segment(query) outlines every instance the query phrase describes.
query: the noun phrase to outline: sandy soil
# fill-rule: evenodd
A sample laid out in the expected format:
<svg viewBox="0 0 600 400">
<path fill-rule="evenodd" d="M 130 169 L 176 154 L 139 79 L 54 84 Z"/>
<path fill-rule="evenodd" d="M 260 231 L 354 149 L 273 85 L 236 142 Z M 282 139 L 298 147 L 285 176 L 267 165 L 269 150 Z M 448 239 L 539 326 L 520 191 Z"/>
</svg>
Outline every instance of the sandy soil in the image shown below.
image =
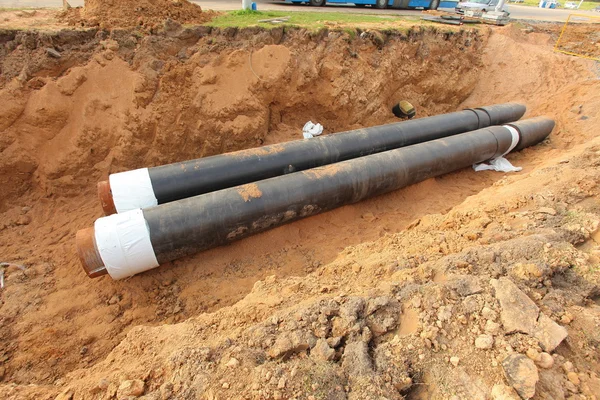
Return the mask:
<svg viewBox="0 0 600 400">
<path fill-rule="evenodd" d="M 564 30 L 564 32 L 560 38 L 557 48 L 563 51 L 569 52 L 581 56 L 591 58 L 596 60 L 600 60 L 600 29 L 590 24 L 569 24 Z"/>
<path fill-rule="evenodd" d="M 61 14 L 59 19 L 66 21 L 71 25 L 82 26 L 99 26 L 103 28 L 136 26 L 150 29 L 158 24 L 162 24 L 165 19 L 181 23 L 199 24 L 209 20 L 215 15 L 212 11 L 203 12 L 200 6 L 185 0 L 139 0 L 134 2 L 123 0 L 85 0 L 83 8 L 72 8 Z"/>
<path fill-rule="evenodd" d="M 600 236 L 599 170 L 600 82 L 591 62 L 551 52 L 558 31 L 553 27 L 504 28 L 463 30 L 414 29 L 406 34 L 367 32 L 352 39 L 342 32 L 307 33 L 301 30 L 213 30 L 203 27 L 183 28 L 174 22 L 147 36 L 128 29 L 48 32 L 6 31 L 0 35 L 1 90 L 0 131 L 0 242 L 5 282 L 0 297 L 0 394 L 3 398 L 118 399 L 317 398 L 510 399 L 512 387 L 533 386 L 536 399 L 591 398 L 600 392 L 598 343 Z M 86 278 L 74 251 L 74 234 L 101 215 L 94 184 L 116 171 L 160 164 L 300 138 L 302 125 L 309 120 L 323 123 L 326 133 L 395 121 L 390 107 L 402 98 L 414 103 L 419 117 L 468 107 L 507 101 L 525 102 L 529 116 L 550 115 L 558 125 L 547 142 L 509 157 L 523 172 L 509 175 L 466 170 L 433 179 L 393 193 L 284 226 L 225 247 L 214 249 L 123 281 Z M 511 331 L 500 287 L 508 281 L 537 308 L 533 330 Z M 507 360 L 522 354 L 534 367 L 521 386 L 514 384 Z M 554 348 L 539 337 L 555 322 L 565 327 L 568 337 Z M 60 53 L 58 58 L 48 54 L 49 47 Z"/>
</svg>

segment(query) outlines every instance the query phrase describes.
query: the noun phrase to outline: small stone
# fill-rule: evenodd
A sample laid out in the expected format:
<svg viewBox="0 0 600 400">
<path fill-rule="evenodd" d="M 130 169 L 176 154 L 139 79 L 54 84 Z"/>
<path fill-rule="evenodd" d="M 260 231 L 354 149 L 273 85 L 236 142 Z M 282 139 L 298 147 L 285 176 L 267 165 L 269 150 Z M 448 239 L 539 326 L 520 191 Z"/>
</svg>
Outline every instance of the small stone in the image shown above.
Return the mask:
<svg viewBox="0 0 600 400">
<path fill-rule="evenodd" d="M 554 359 L 549 353 L 544 352 L 540 353 L 539 358 L 538 360 L 534 360 L 535 362 L 540 368 L 549 369 L 554 365 Z"/>
<path fill-rule="evenodd" d="M 446 306 L 441 306 L 438 311 L 437 316 L 438 316 L 438 320 L 443 322 L 446 321 L 450 320 L 452 316 L 452 308 L 451 304 Z"/>
<path fill-rule="evenodd" d="M 490 349 L 493 347 L 494 341 L 493 337 L 491 335 L 481 334 L 483 335 L 478 336 L 475 341 L 475 347 L 479 349 Z"/>
<path fill-rule="evenodd" d="M 567 330 L 542 313 L 540 313 L 536 329 L 533 334 L 534 337 L 539 340 L 540 346 L 547 352 L 552 352 L 568 335 Z"/>
<path fill-rule="evenodd" d="M 573 317 L 570 313 L 566 312 L 565 313 L 561 318 L 561 320 L 560 318 L 561 323 L 565 324 L 569 324 L 572 322 L 573 318 Z"/>
<path fill-rule="evenodd" d="M 330 347 L 325 339 L 318 339 L 316 344 L 311 350 L 310 357 L 317 360 L 326 361 L 330 361 L 334 358 L 335 354 L 335 350 Z"/>
<path fill-rule="evenodd" d="M 484 330 L 485 332 L 491 335 L 498 335 L 500 329 L 500 325 L 490 320 L 488 320 L 485 325 Z"/>
<path fill-rule="evenodd" d="M 450 358 L 450 363 L 455 367 L 457 367 L 460 361 L 460 358 L 456 356 L 454 356 Z"/>
<path fill-rule="evenodd" d="M 229 383 L 225 382 L 222 384 L 222 388 L 227 389 L 229 389 L 230 385 Z"/>
<path fill-rule="evenodd" d="M 235 368 L 235 367 L 239 366 L 239 362 L 236 358 L 232 358 L 227 362 L 226 366 L 231 368 Z"/>
<path fill-rule="evenodd" d="M 98 382 L 97 387 L 98 389 L 104 391 L 102 390 L 106 390 L 109 387 L 110 383 L 109 379 L 103 378 Z"/>
<path fill-rule="evenodd" d="M 422 302 L 421 298 L 417 296 L 418 297 L 413 298 L 411 302 L 413 307 L 413 308 L 418 309 L 421 307 Z"/>
<path fill-rule="evenodd" d="M 571 383 L 572 383 L 577 386 L 580 384 L 580 380 L 578 376 L 575 372 L 569 372 L 567 375 L 567 377 Z"/>
<path fill-rule="evenodd" d="M 491 395 L 491 400 L 520 400 L 520 397 L 512 387 L 502 384 L 497 384 L 492 388 Z"/>
<path fill-rule="evenodd" d="M 496 312 L 490 308 L 486 306 L 484 306 L 481 311 L 481 315 L 485 318 L 490 320 L 494 320 L 496 317 Z"/>
<path fill-rule="evenodd" d="M 45 48 L 47 55 L 54 58 L 61 58 L 61 53 L 55 50 L 56 49 L 49 48 Z"/>
<path fill-rule="evenodd" d="M 574 371 L 574 367 L 572 363 L 573 362 L 567 361 L 562 365 L 562 367 L 566 374 L 567 373 Z"/>
<path fill-rule="evenodd" d="M 509 355 L 503 360 L 502 365 L 507 379 L 509 383 L 523 399 L 531 399 L 535 394 L 536 384 L 539 379 L 538 371 L 533 361 L 522 354 L 514 354 Z"/>
<path fill-rule="evenodd" d="M 327 338 L 327 344 L 332 348 L 338 348 L 336 347 L 340 346 L 342 337 L 340 336 L 336 336 L 338 337 L 331 337 Z"/>
<path fill-rule="evenodd" d="M 278 386 L 277 384 L 278 389 L 284 389 L 286 385 L 286 381 L 284 377 L 281 377 L 278 382 Z"/>
<path fill-rule="evenodd" d="M 121 398 L 129 396 L 137 397 L 141 396 L 144 392 L 144 387 L 145 383 L 141 380 L 137 379 L 135 380 L 128 380 L 121 382 L 117 392 L 117 397 Z"/>
</svg>

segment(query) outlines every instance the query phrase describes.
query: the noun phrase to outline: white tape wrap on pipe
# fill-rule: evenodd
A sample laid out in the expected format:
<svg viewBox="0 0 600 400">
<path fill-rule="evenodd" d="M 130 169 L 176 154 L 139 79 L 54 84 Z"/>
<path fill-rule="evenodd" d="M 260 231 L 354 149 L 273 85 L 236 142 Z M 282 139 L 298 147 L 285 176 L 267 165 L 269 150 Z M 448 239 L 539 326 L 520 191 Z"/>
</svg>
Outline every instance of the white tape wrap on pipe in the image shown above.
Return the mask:
<svg viewBox="0 0 600 400">
<path fill-rule="evenodd" d="M 125 278 L 150 269 L 157 267 L 158 263 L 150 239 L 150 234 L 148 226 L 143 216 L 142 210 L 133 210 L 131 211 L 100 218 L 94 224 L 96 243 L 99 253 L 109 275 L 116 280 Z"/>
<path fill-rule="evenodd" d="M 520 134 L 519 133 L 514 127 L 507 125 L 503 125 L 503 127 L 507 129 L 511 133 L 512 139 L 511 144 L 509 148 L 501 157 L 509 153 L 516 147 L 519 142 L 520 138 Z"/>
<path fill-rule="evenodd" d="M 149 174 L 148 168 L 139 169 L 113 174 L 109 176 L 109 181 L 115 207 L 118 213 L 155 206 L 158 204 L 152 185 Z"/>
<path fill-rule="evenodd" d="M 520 135 L 518 131 L 513 127 L 508 125 L 503 125 L 502 127 L 507 129 L 511 134 L 511 144 L 507 151 L 500 156 L 496 158 L 486 162 L 472 165 L 475 171 L 480 171 L 491 170 L 503 172 L 518 172 L 523 169 L 520 167 L 514 167 L 504 156 L 512 151 L 518 144 L 520 139 Z"/>
</svg>

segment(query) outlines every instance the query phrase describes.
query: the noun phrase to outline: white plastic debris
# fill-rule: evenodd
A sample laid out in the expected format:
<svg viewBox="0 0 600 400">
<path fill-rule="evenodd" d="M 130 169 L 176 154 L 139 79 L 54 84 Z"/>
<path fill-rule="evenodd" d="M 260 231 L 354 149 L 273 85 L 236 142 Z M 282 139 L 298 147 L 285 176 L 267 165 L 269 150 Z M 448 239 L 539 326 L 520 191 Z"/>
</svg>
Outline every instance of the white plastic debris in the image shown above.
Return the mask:
<svg viewBox="0 0 600 400">
<path fill-rule="evenodd" d="M 492 160 L 486 163 L 474 164 L 473 169 L 478 172 L 479 171 L 492 170 L 502 172 L 518 172 L 522 170 L 522 168 L 513 166 L 506 158 L 502 157 L 497 158 Z"/>
<path fill-rule="evenodd" d="M 323 127 L 320 123 L 315 124 L 311 121 L 309 121 L 304 125 L 303 130 L 303 135 L 305 139 L 313 138 L 315 136 L 321 135 L 323 131 Z"/>
<path fill-rule="evenodd" d="M 504 156 L 512 151 L 517 145 L 519 141 L 519 134 L 516 129 L 509 125 L 503 125 L 504 128 L 508 129 L 511 134 L 511 144 L 509 148 L 505 153 L 498 157 L 489 161 L 473 165 L 473 169 L 477 172 L 481 171 L 490 170 L 502 172 L 518 172 L 522 170 L 522 168 L 513 166 Z"/>
</svg>

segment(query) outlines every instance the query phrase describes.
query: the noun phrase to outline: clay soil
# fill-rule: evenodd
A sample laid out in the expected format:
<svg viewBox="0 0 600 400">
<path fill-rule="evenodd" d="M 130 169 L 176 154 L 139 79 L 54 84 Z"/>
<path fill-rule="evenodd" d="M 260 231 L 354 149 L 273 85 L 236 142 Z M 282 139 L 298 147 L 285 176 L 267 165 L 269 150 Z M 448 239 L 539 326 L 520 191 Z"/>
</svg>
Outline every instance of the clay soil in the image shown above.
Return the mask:
<svg viewBox="0 0 600 400">
<path fill-rule="evenodd" d="M 97 27 L 56 31 L 4 30 L 0 35 L 0 248 L 4 285 L 0 292 L 0 398 L 13 399 L 293 399 L 516 399 L 503 360 L 521 354 L 536 364 L 535 399 L 596 399 L 600 391 L 600 235 L 598 228 L 600 217 L 600 81 L 593 62 L 551 51 L 559 29 L 552 25 L 457 29 L 416 26 L 407 32 L 367 32 L 352 37 L 337 31 L 313 33 L 297 29 L 217 29 L 168 23 L 152 34 L 126 29 L 105 30 Z M 546 142 L 508 157 L 524 171 L 510 174 L 464 170 L 275 229 L 235 243 L 174 262 L 123 281 L 87 278 L 75 253 L 75 231 L 91 226 L 102 214 L 94 186 L 111 173 L 299 139 L 306 120 L 322 123 L 326 134 L 396 121 L 390 110 L 402 98 L 415 105 L 418 117 L 513 100 L 528 105 L 527 116 L 548 115 L 558 124 Z M 555 348 L 547 349 L 532 332 L 510 330 L 494 284 L 512 281 L 544 316 L 564 327 L 569 335 Z M 50 56 L 48 47 L 58 51 L 61 57 Z M 482 334 L 492 343 L 482 347 Z"/>
</svg>

